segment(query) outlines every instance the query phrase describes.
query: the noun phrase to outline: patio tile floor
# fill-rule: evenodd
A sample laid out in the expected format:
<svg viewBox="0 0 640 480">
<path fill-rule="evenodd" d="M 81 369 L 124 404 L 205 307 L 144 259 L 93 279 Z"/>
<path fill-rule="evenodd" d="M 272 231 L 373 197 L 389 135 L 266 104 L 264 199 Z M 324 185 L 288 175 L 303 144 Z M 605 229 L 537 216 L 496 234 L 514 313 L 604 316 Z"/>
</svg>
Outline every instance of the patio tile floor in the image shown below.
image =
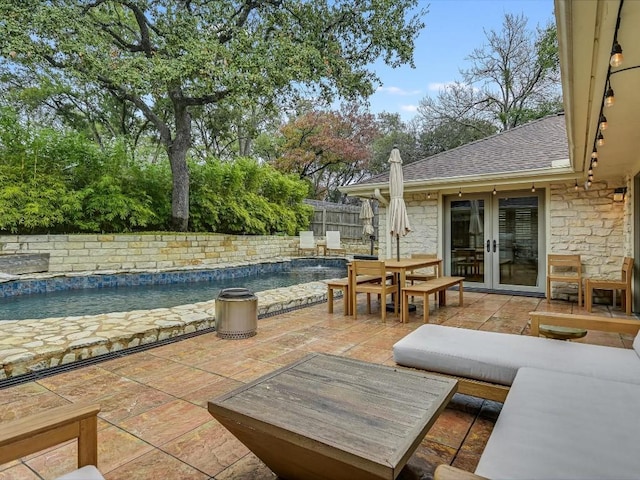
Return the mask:
<svg viewBox="0 0 640 480">
<path fill-rule="evenodd" d="M 257 458 L 210 416 L 206 409 L 207 401 L 312 352 L 324 352 L 394 366 L 391 348 L 395 342 L 422 324 L 422 305 L 407 324 L 401 324 L 391 313 L 383 324 L 377 312 L 367 316 L 363 300 L 357 320 L 342 315 L 340 302 L 336 302 L 335 314 L 326 314 L 326 305 L 322 304 L 259 320 L 257 336 L 244 340 L 221 340 L 213 334 L 207 334 L 0 390 L 0 420 L 8 420 L 71 402 L 92 401 L 101 404 L 99 427 L 99 466 L 108 480 L 161 478 L 166 479 L 270 479 L 275 477 Z M 431 478 L 437 464 L 446 463 L 471 471 L 475 469 L 500 410 L 502 404 L 457 394 L 409 460 L 405 478 Z M 544 299 L 469 292 L 465 293 L 465 307 L 457 307 L 457 292 L 450 292 L 449 306 L 437 308 L 431 305 L 430 322 L 459 327 L 523 334 L 528 332 L 528 312 L 535 309 L 580 312 L 585 310 L 567 302 L 555 301 L 548 305 Z M 20 480 L 49 479 L 71 468 L 75 460 L 75 444 L 68 443 L 16 462 L 0 465 L 0 479 Z M 633 339 L 613 334 L 590 333 L 581 341 L 629 348 Z M 598 307 L 597 314 L 614 315 L 605 307 Z"/>
</svg>

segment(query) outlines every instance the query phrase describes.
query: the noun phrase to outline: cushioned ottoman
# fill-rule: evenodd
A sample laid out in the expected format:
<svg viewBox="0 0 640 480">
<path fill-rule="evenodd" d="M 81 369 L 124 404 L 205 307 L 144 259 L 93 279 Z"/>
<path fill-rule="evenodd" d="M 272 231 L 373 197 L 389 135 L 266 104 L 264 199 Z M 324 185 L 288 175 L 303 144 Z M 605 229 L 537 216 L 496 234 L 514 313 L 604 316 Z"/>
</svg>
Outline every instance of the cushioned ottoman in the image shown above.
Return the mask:
<svg viewBox="0 0 640 480">
<path fill-rule="evenodd" d="M 640 423 L 640 385 L 618 382 L 566 373 L 525 367 L 519 370 L 476 470 L 475 474 L 492 479 L 627 479 L 638 478 L 640 470 L 640 459 L 637 442 Z"/>
<path fill-rule="evenodd" d="M 637 336 L 632 349 L 618 348 L 562 341 L 544 338 L 473 330 L 428 324 L 420 327 L 396 343 L 392 349 L 396 364 L 504 385 L 511 385 L 520 367 L 534 367 L 619 381 L 640 384 L 640 341 Z"/>
</svg>

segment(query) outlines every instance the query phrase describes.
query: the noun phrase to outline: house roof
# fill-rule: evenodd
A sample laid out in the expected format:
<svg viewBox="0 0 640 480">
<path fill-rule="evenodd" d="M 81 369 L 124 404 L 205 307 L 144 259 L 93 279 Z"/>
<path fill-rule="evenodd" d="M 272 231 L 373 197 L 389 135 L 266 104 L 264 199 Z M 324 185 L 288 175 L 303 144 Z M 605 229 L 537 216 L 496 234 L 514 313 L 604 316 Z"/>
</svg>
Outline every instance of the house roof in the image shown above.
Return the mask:
<svg viewBox="0 0 640 480">
<path fill-rule="evenodd" d="M 481 175 L 502 174 L 552 168 L 555 162 L 561 161 L 566 168 L 569 155 L 564 113 L 539 119 L 517 127 L 420 160 L 403 166 L 404 182 L 455 178 L 474 177 Z M 357 184 L 358 185 L 388 183 L 389 173 L 385 172 Z"/>
</svg>

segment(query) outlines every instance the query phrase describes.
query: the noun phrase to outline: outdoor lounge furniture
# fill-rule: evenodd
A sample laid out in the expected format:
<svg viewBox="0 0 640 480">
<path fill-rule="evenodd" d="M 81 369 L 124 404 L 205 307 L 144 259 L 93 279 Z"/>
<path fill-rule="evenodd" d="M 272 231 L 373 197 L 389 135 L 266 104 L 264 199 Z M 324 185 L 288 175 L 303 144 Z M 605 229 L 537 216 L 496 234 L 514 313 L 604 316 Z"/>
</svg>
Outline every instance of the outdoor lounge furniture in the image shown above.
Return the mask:
<svg viewBox="0 0 640 480">
<path fill-rule="evenodd" d="M 637 454 L 636 438 L 640 417 L 640 322 L 635 319 L 617 319 L 605 317 L 544 312 L 531 312 L 531 335 L 539 334 L 541 323 L 636 335 L 632 349 L 619 348 L 560 341 L 550 339 L 430 325 L 422 326 L 393 346 L 396 363 L 443 374 L 467 377 L 458 379 L 459 392 L 502 401 L 504 405 L 474 474 L 446 465 L 437 468 L 435 478 L 440 480 L 492 478 L 497 479 L 616 479 L 637 478 L 640 471 L 640 458 Z M 508 394 L 501 400 L 493 386 Z"/>
<path fill-rule="evenodd" d="M 69 440 L 77 439 L 77 463 L 78 469 L 57 479 L 58 480 L 105 480 L 97 468 L 97 417 L 100 407 L 96 405 L 71 404 L 52 409 L 23 418 L 7 422 L 3 422 L 0 426 L 0 465 L 63 443 Z"/>
<path fill-rule="evenodd" d="M 299 231 L 299 246 L 298 251 L 300 255 L 304 252 L 309 252 L 309 251 L 315 255 L 317 254 L 317 245 L 315 240 L 313 231 Z"/>
<path fill-rule="evenodd" d="M 627 315 L 631 315 L 632 303 L 632 293 L 631 281 L 633 270 L 633 258 L 625 257 L 623 261 L 621 280 L 591 279 L 586 279 L 586 297 L 585 302 L 588 313 L 592 311 L 593 293 L 593 289 L 600 289 L 613 290 L 613 303 L 615 304 L 616 291 L 621 290 L 621 297 L 622 307 L 625 311 Z"/>
<path fill-rule="evenodd" d="M 640 384 L 640 358 L 635 350 L 571 342 L 567 342 L 538 337 L 540 324 L 545 324 L 638 335 L 640 320 L 544 312 L 531 312 L 531 336 L 527 336 L 481 331 L 435 325 L 423 325 L 396 343 L 393 348 L 394 359 L 397 364 L 453 376 L 459 379 L 459 392 L 503 402 L 520 367 L 532 367 Z M 636 344 L 640 350 L 640 340 L 636 340 Z"/>
<path fill-rule="evenodd" d="M 551 282 L 576 283 L 578 292 L 578 305 L 582 306 L 582 267 L 580 255 L 572 255 L 550 254 L 547 257 L 547 268 L 546 291 L 547 304 L 551 299 Z"/>
<path fill-rule="evenodd" d="M 449 467 L 437 467 L 435 478 L 439 480 L 483 478 L 498 479 L 616 479 L 637 479 L 640 471 L 640 458 L 636 441 L 640 422 L 640 385 L 563 372 L 524 367 L 519 370 L 475 471 L 478 476 Z M 557 342 L 563 346 L 567 342 Z"/>
<path fill-rule="evenodd" d="M 325 254 L 330 254 L 334 253 L 339 254 L 345 254 L 346 252 L 345 248 L 342 247 L 341 242 L 340 235 L 340 231 L 326 231 L 326 241 Z"/>
</svg>

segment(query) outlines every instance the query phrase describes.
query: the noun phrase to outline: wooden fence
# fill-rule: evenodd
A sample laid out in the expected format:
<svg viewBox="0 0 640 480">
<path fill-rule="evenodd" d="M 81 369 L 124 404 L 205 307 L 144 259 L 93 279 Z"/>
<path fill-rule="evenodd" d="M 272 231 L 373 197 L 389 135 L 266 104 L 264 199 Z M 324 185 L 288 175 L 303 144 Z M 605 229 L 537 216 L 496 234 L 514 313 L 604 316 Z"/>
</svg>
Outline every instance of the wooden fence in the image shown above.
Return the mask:
<svg viewBox="0 0 640 480">
<path fill-rule="evenodd" d="M 309 229 L 314 232 L 314 236 L 319 237 L 324 237 L 327 231 L 337 230 L 340 231 L 341 238 L 353 240 L 364 240 L 369 241 L 369 236 L 363 234 L 363 222 L 359 216 L 361 207 L 352 205 L 338 204 L 314 200 L 306 200 L 304 202 L 314 207 L 314 215 Z M 375 237 L 378 238 L 378 220 L 377 205 L 372 205 L 374 212 L 373 224 Z"/>
</svg>

